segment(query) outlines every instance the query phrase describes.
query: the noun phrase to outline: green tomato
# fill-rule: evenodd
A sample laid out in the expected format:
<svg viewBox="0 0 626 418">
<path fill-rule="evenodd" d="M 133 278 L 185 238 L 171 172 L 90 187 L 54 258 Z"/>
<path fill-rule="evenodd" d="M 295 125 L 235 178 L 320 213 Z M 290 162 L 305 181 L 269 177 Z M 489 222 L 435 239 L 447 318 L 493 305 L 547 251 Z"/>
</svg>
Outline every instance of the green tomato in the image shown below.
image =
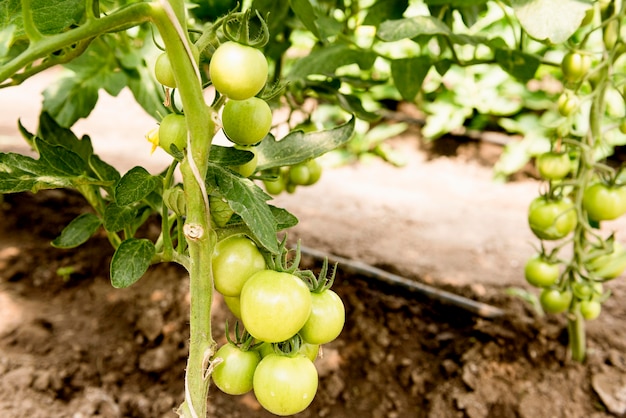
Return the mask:
<svg viewBox="0 0 626 418">
<path fill-rule="evenodd" d="M 268 71 L 268 64 L 266 59 L 262 52 L 255 48 L 234 42 L 229 41 L 220 45 L 215 51 L 211 59 L 209 67 L 209 74 L 212 82 L 217 91 L 231 99 L 236 100 L 244 100 L 252 97 L 259 93 L 267 81 Z"/>
<path fill-rule="evenodd" d="M 253 241 L 244 236 L 233 236 L 219 242 L 216 246 L 212 259 L 213 274 L 215 287 L 217 291 L 226 296 L 239 296 L 245 283 L 257 272 L 262 271 L 266 268 L 265 259 Z"/>
<path fill-rule="evenodd" d="M 312 185 L 318 182 L 321 177 L 322 173 L 322 166 L 314 159 L 313 159 L 306 162 L 306 165 L 309 171 L 309 180 L 306 185 Z"/>
<path fill-rule="evenodd" d="M 618 218 L 626 213 L 626 187 L 616 186 L 611 186 L 598 182 L 586 188 L 583 194 L 583 198 L 582 205 L 590 219 L 597 221 L 612 220 Z"/>
<path fill-rule="evenodd" d="M 311 294 L 306 284 L 299 278 L 289 273 L 264 270 L 256 273 L 245 282 L 240 297 L 242 322 L 249 333 L 258 340 L 266 342 L 282 342 L 294 336 L 305 324 L 311 312 Z"/>
<path fill-rule="evenodd" d="M 562 93 L 557 102 L 557 107 L 559 112 L 562 116 L 567 117 L 573 114 L 578 108 L 580 104 L 580 100 L 577 95 L 570 91 Z"/>
<path fill-rule="evenodd" d="M 278 195 L 285 190 L 285 182 L 283 177 L 280 175 L 274 180 L 263 180 L 264 187 L 267 192 L 272 195 Z"/>
<path fill-rule="evenodd" d="M 626 249 L 624 249 L 621 243 L 615 242 L 613 245 L 613 250 L 611 253 L 599 256 L 592 259 L 586 264 L 586 269 L 590 272 L 603 279 L 613 279 L 619 277 L 626 269 Z"/>
<path fill-rule="evenodd" d="M 602 283 L 596 282 L 591 283 L 587 282 L 575 282 L 572 286 L 572 290 L 575 297 L 579 300 L 598 300 L 602 298 L 603 294 L 603 287 Z"/>
<path fill-rule="evenodd" d="M 166 52 L 162 52 L 157 58 L 155 64 L 154 73 L 155 71 L 155 77 L 159 83 L 167 87 L 172 88 L 176 88 L 176 83 L 172 67 L 169 56 Z M 190 44 L 190 48 L 194 57 L 195 62 L 198 63 L 199 61 L 199 52 L 198 48 L 194 44 Z"/>
<path fill-rule="evenodd" d="M 536 287 L 548 287 L 557 283 L 560 275 L 560 268 L 558 263 L 552 263 L 544 257 L 539 255 L 533 257 L 526 263 L 524 271 L 527 282 Z"/>
<path fill-rule="evenodd" d="M 253 387 L 255 396 L 261 405 L 270 412 L 280 416 L 284 416 L 296 414 L 306 409 L 315 397 L 318 385 L 318 375 L 315 367 L 310 360 L 302 356 L 287 357 L 276 354 L 269 354 L 261 360 L 256 369 L 253 379 Z"/>
<path fill-rule="evenodd" d="M 241 319 L 240 298 L 237 296 L 223 296 L 224 301 L 226 305 L 230 311 L 236 318 Z"/>
<path fill-rule="evenodd" d="M 621 133 L 626 135 L 626 119 L 625 119 L 620 123 L 619 128 L 619 129 Z"/>
<path fill-rule="evenodd" d="M 541 177 L 547 180 L 560 180 L 566 177 L 569 173 L 571 169 L 571 163 L 568 154 L 550 151 L 539 155 L 536 159 L 536 165 Z"/>
<path fill-rule="evenodd" d="M 329 289 L 319 293 L 311 293 L 312 304 L 311 307 L 311 314 L 302 328 L 299 333 L 303 340 L 312 344 L 324 344 L 332 341 L 339 336 L 344 325 L 345 321 L 345 308 L 343 303 L 339 296 L 333 291 Z"/>
<path fill-rule="evenodd" d="M 569 307 L 573 298 L 572 292 L 568 290 L 562 292 L 556 289 L 543 289 L 540 295 L 540 301 L 541 305 L 546 312 L 551 313 L 561 313 L 567 310 Z"/>
<path fill-rule="evenodd" d="M 256 97 L 252 97 L 244 100 L 229 100 L 224 107 L 222 114 L 222 118 L 223 130 L 229 140 L 239 145 L 254 145 L 261 141 L 269 132 L 272 122 L 272 112 L 266 101 Z"/>
<path fill-rule="evenodd" d="M 602 309 L 601 303 L 599 301 L 591 300 L 584 300 L 580 302 L 580 311 L 584 319 L 589 320 L 593 320 L 597 318 L 600 314 Z"/>
<path fill-rule="evenodd" d="M 219 389 L 228 394 L 233 395 L 240 395 L 249 392 L 253 387 L 253 378 L 257 367 L 261 359 L 260 354 L 255 350 L 249 350 L 245 351 L 234 345 L 229 343 L 222 346 L 216 353 L 213 360 L 220 358 L 224 360 L 216 366 L 213 371 L 212 376 L 213 381 Z"/>
<path fill-rule="evenodd" d="M 591 56 L 577 52 L 568 52 L 563 58 L 561 66 L 564 77 L 567 82 L 574 83 L 580 82 L 588 72 L 591 66 Z"/>
<path fill-rule="evenodd" d="M 575 208 L 570 199 L 564 198 L 557 200 L 550 200 L 545 196 L 541 196 L 534 199 L 530 204 L 528 218 L 529 225 L 533 233 L 539 238 L 545 240 L 557 240 L 563 238 L 573 231 L 577 223 L 577 216 Z"/>
<path fill-rule="evenodd" d="M 308 185 L 310 180 L 310 174 L 308 166 L 304 163 L 294 165 L 289 168 L 289 180 L 291 184 L 298 185 Z"/>
<path fill-rule="evenodd" d="M 158 138 L 159 144 L 164 150 L 172 155 L 171 146 L 174 145 L 181 151 L 185 149 L 187 144 L 187 135 L 188 137 L 186 121 L 184 116 L 180 114 L 170 113 L 163 118 L 160 124 L 158 132 Z"/>
<path fill-rule="evenodd" d="M 235 148 L 251 152 L 253 154 L 253 158 L 247 162 L 241 165 L 235 166 L 230 167 L 238 173 L 243 177 L 249 177 L 255 173 L 258 162 L 258 158 L 256 148 L 252 146 L 248 147 L 244 146 L 235 146 Z"/>
<path fill-rule="evenodd" d="M 223 227 L 229 222 L 232 217 L 234 213 L 227 200 L 218 196 L 213 195 L 209 195 L 209 202 L 211 214 L 212 219 L 218 227 Z"/>
</svg>

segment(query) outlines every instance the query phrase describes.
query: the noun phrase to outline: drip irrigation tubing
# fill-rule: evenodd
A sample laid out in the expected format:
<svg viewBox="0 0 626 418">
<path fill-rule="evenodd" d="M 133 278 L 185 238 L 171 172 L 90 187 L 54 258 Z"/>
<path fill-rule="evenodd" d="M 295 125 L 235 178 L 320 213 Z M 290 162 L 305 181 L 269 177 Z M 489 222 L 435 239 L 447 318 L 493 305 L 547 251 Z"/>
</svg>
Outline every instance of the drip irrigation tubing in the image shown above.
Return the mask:
<svg viewBox="0 0 626 418">
<path fill-rule="evenodd" d="M 383 282 L 390 285 L 402 287 L 443 303 L 450 304 L 463 309 L 481 317 L 491 319 L 501 318 L 506 315 L 505 311 L 499 308 L 422 283 L 411 280 L 406 278 L 369 265 L 363 262 L 334 255 L 318 250 L 302 246 L 300 246 L 301 254 L 311 257 L 319 261 L 327 259 L 329 263 L 333 264 L 337 263 L 341 269 L 352 274 L 356 274 Z"/>
</svg>

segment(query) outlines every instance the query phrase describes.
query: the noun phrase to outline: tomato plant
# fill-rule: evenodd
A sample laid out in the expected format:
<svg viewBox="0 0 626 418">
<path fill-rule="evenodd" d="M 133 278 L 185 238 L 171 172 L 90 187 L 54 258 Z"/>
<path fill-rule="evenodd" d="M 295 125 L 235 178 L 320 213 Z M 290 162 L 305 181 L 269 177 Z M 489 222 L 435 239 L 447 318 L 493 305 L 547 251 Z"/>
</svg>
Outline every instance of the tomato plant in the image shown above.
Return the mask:
<svg viewBox="0 0 626 418">
<path fill-rule="evenodd" d="M 318 383 L 318 376 L 314 365 L 308 358 L 299 355 L 291 356 L 284 356 L 272 353 L 265 356 L 258 365 L 254 374 L 253 381 L 254 394 L 261 405 L 270 412 L 280 416 L 293 415 L 306 409 L 313 400 L 317 391 Z"/>
<path fill-rule="evenodd" d="M 311 312 L 311 297 L 309 289 L 301 279 L 289 273 L 266 270 L 256 273 L 245 282 L 240 297 L 242 321 L 247 331 L 258 340 L 269 342 L 281 342 L 290 338 L 300 330 L 307 320 Z"/>
</svg>

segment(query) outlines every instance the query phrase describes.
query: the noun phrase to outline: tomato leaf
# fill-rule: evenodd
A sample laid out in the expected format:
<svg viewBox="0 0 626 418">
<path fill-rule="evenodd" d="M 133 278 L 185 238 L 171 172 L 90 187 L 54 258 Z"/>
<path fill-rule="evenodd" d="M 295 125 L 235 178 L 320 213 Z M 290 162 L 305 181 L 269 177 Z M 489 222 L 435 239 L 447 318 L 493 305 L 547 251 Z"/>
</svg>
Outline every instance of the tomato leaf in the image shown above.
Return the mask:
<svg viewBox="0 0 626 418">
<path fill-rule="evenodd" d="M 157 178 L 149 173 L 143 167 L 137 166 L 127 172 L 119 181 L 115 189 L 115 198 L 117 203 L 122 206 L 129 205 L 139 201 L 148 196 L 151 192 L 155 190 L 158 185 Z"/>
<path fill-rule="evenodd" d="M 216 145 L 212 145 L 210 151 L 209 160 L 216 164 L 224 166 L 235 166 L 244 164 L 251 160 L 255 156 L 252 152 L 244 150 L 240 150 L 233 147 L 228 147 Z"/>
<path fill-rule="evenodd" d="M 271 205 L 269 205 L 271 211 L 277 223 L 277 231 L 288 229 L 298 224 L 298 219 L 292 214 L 285 209 L 276 207 Z"/>
<path fill-rule="evenodd" d="M 290 5 L 295 14 L 309 31 L 315 36 L 319 39 L 321 39 L 320 33 L 316 24 L 316 14 L 312 4 L 309 0 L 290 0 Z"/>
<path fill-rule="evenodd" d="M 87 135 L 80 139 L 69 129 L 61 126 L 51 115 L 44 111 L 42 111 L 39 117 L 38 135 L 52 145 L 59 145 L 79 155 L 83 160 L 87 161 L 93 154 L 93 147 L 90 139 Z"/>
<path fill-rule="evenodd" d="M 68 176 L 77 176 L 85 172 L 88 164 L 76 153 L 60 145 L 53 145 L 42 139 L 36 137 L 35 141 L 36 147 L 41 156 L 40 160 L 46 163 L 51 170 L 57 174 Z"/>
<path fill-rule="evenodd" d="M 276 238 L 277 222 L 267 202 L 271 197 L 264 192 L 255 183 L 213 163 L 209 163 L 206 178 L 207 187 L 212 195 L 217 195 L 225 198 L 233 211 L 241 217 L 254 236 L 255 240 L 272 253 L 278 253 L 278 246 Z"/>
<path fill-rule="evenodd" d="M 512 0 L 511 3 L 515 13 L 523 28 L 531 37 L 541 41 L 547 40 L 555 44 L 563 43 L 572 36 L 579 27 L 588 9 L 592 6 L 592 2 L 588 0 Z"/>
<path fill-rule="evenodd" d="M 155 253 L 155 248 L 153 243 L 146 239 L 141 239 L 131 238 L 122 242 L 115 252 L 112 258 L 110 268 L 110 273 L 112 286 L 116 288 L 124 288 L 133 284 L 143 276 L 149 267 L 152 259 Z"/>
<path fill-rule="evenodd" d="M 31 11 L 35 25 L 43 34 L 56 34 L 73 25 L 80 23 L 85 12 L 85 2 L 82 0 L 32 0 L 30 5 Z M 21 1 L 17 0 L 2 0 L 0 3 L 0 27 L 5 27 L 13 23 L 17 28 L 15 37 L 23 37 L 25 34 L 22 15 Z"/>
<path fill-rule="evenodd" d="M 44 162 L 20 154 L 12 153 L 0 153 L 0 193 L 15 193 L 27 191 L 36 192 L 40 190 L 67 187 L 71 186 L 70 180 L 66 177 L 51 174 L 49 169 Z"/>
<path fill-rule="evenodd" d="M 52 241 L 52 245 L 57 248 L 74 248 L 84 243 L 95 233 L 102 223 L 99 217 L 90 213 L 85 213 L 80 215 L 69 223 L 55 240 Z"/>
<path fill-rule="evenodd" d="M 355 120 L 353 117 L 350 121 L 333 129 L 324 131 L 305 133 L 301 131 L 293 131 L 278 142 L 272 135 L 268 135 L 257 147 L 258 164 L 257 166 L 258 170 L 264 170 L 272 168 L 293 165 L 319 156 L 340 146 L 350 140 L 354 130 Z"/>
<path fill-rule="evenodd" d="M 334 44 L 315 49 L 308 55 L 296 61 L 287 76 L 288 79 L 301 79 L 313 74 L 329 75 L 334 73 L 337 68 L 347 65 L 356 63 L 362 69 L 370 69 L 378 55 L 373 52 L 354 48 L 346 44 Z"/>
<path fill-rule="evenodd" d="M 380 24 L 381 22 L 392 19 L 400 19 L 408 6 L 408 0 L 377 0 L 372 6 L 367 9 L 367 14 L 363 22 L 363 25 L 369 25 L 376 26 Z"/>
<path fill-rule="evenodd" d="M 105 209 L 104 216 L 104 228 L 110 232 L 116 232 L 125 228 L 126 226 L 131 224 L 136 215 L 136 209 L 128 206 L 120 206 L 114 202 L 108 205 Z"/>
<path fill-rule="evenodd" d="M 502 69 L 521 81 L 526 82 L 533 79 L 540 63 L 539 59 L 533 55 L 514 50 L 502 49 L 495 49 L 495 59 Z"/>
<path fill-rule="evenodd" d="M 391 71 L 395 86 L 405 101 L 414 102 L 425 78 L 432 65 L 431 57 L 425 56 L 418 56 L 414 57 L 391 60 Z"/>
</svg>

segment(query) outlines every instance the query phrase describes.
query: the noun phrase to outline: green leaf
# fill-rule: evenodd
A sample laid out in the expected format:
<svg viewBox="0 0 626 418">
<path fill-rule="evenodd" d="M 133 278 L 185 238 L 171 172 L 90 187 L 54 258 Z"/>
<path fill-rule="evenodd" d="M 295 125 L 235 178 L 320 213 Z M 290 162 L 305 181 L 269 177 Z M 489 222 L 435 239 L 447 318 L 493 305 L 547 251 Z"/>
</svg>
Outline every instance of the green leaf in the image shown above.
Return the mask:
<svg viewBox="0 0 626 418">
<path fill-rule="evenodd" d="M 133 221 L 136 215 L 136 209 L 128 206 L 120 206 L 114 202 L 108 205 L 105 209 L 104 216 L 104 228 L 110 232 L 117 232 L 132 224 Z"/>
<path fill-rule="evenodd" d="M 298 219 L 292 214 L 286 210 L 282 208 L 274 207 L 276 206 L 269 205 L 271 211 L 276 221 L 277 225 L 277 231 L 292 228 L 298 224 Z"/>
<path fill-rule="evenodd" d="M 169 111 L 163 104 L 165 100 L 164 90 L 161 85 L 157 83 L 152 72 L 148 67 L 145 60 L 140 56 L 135 56 L 128 54 L 135 58 L 141 58 L 140 65 L 131 66 L 124 66 L 124 71 L 127 77 L 127 84 L 138 104 L 150 115 L 157 120 L 161 119 L 163 115 L 167 114 Z M 134 53 L 139 54 L 139 52 Z"/>
<path fill-rule="evenodd" d="M 54 34 L 59 33 L 71 26 L 79 24 L 82 20 L 85 12 L 85 4 L 84 0 L 32 0 L 30 5 L 35 25 L 42 34 Z M 13 23 L 17 28 L 15 37 L 24 37 L 25 33 L 23 24 L 21 4 L 20 0 L 0 0 L 0 27 L 5 27 Z"/>
<path fill-rule="evenodd" d="M 108 182 L 117 183 L 121 177 L 120 173 L 114 167 L 100 159 L 101 158 L 94 154 L 89 157 L 88 162 L 89 166 L 98 179 L 102 181 Z"/>
<path fill-rule="evenodd" d="M 0 64 L 3 58 L 8 55 L 11 45 L 13 44 L 14 34 L 16 30 L 16 26 L 12 24 L 5 26 L 0 26 L 2 28 L 0 31 Z"/>
<path fill-rule="evenodd" d="M 42 110 L 39 119 L 38 135 L 51 145 L 59 145 L 79 155 L 83 160 L 88 161 L 93 154 L 93 147 L 90 139 L 87 135 L 80 139 L 69 129 L 59 125 L 55 119 L 46 112 Z"/>
<path fill-rule="evenodd" d="M 335 44 L 312 50 L 310 54 L 297 60 L 294 64 L 287 77 L 292 80 L 295 79 L 305 78 L 309 75 L 315 74 L 326 75 L 332 75 L 337 68 L 355 63 L 362 69 L 370 69 L 378 55 L 374 52 L 370 51 L 356 49 L 346 44 Z"/>
<path fill-rule="evenodd" d="M 244 150 L 240 150 L 233 147 L 228 147 L 216 145 L 213 144 L 210 151 L 209 160 L 216 164 L 224 166 L 235 166 L 244 164 L 251 160 L 254 156 L 252 152 Z"/>
<path fill-rule="evenodd" d="M 515 13 L 523 28 L 531 37 L 541 41 L 548 41 L 555 44 L 559 44 L 564 42 L 572 36 L 580 26 L 587 10 L 593 6 L 591 0 L 512 0 L 511 3 Z"/>
<path fill-rule="evenodd" d="M 96 215 L 89 213 L 85 213 L 80 215 L 69 223 L 52 243 L 53 247 L 66 249 L 76 247 L 86 242 L 97 230 L 101 224 L 101 220 Z"/>
<path fill-rule="evenodd" d="M 207 188 L 217 195 L 225 198 L 233 211 L 240 216 L 256 239 L 264 248 L 273 253 L 277 253 L 278 249 L 276 236 L 277 228 L 277 222 L 272 213 L 269 206 L 266 202 L 271 199 L 262 189 L 249 179 L 243 178 L 224 168 L 209 162 L 206 180 Z"/>
<path fill-rule="evenodd" d="M 0 194 L 5 193 L 15 193 L 28 191 L 35 192 L 45 189 L 50 189 L 68 187 L 72 185 L 68 178 L 59 176 L 55 173 L 50 173 L 50 169 L 42 162 L 20 154 L 10 153 L 0 153 Z"/>
<path fill-rule="evenodd" d="M 421 35 L 450 35 L 452 31 L 440 20 L 431 16 L 416 16 L 416 17 L 385 21 L 380 26 L 377 36 L 382 40 L 388 42 L 394 42 L 406 39 L 411 39 Z"/>
<path fill-rule="evenodd" d="M 427 56 L 419 56 L 415 57 L 391 60 L 391 71 L 395 86 L 406 101 L 410 102 L 414 102 L 426 76 L 432 65 L 431 59 Z"/>
<path fill-rule="evenodd" d="M 146 239 L 141 239 L 131 238 L 122 242 L 113 255 L 110 268 L 111 282 L 113 287 L 118 288 L 123 288 L 128 287 L 140 279 L 145 273 L 150 265 L 155 253 L 155 248 L 153 243 Z"/>
<path fill-rule="evenodd" d="M 153 176 L 142 167 L 137 166 L 128 171 L 119 181 L 115 189 L 115 195 L 116 201 L 119 205 L 123 206 L 132 204 L 141 200 L 150 194 L 157 187 L 158 183 L 157 178 Z"/>
<path fill-rule="evenodd" d="M 368 25 L 377 26 L 383 21 L 402 18 L 404 12 L 408 6 L 408 0 L 377 0 L 372 6 L 367 9 L 367 14 L 363 22 L 363 25 Z"/>
<path fill-rule="evenodd" d="M 265 138 L 257 148 L 258 163 L 257 168 L 260 170 L 265 170 L 277 167 L 288 166 L 296 164 L 322 155 L 344 144 L 350 140 L 354 131 L 355 124 L 355 120 L 353 117 L 350 121 L 333 129 L 324 131 L 305 133 L 301 131 L 293 131 L 278 142 L 270 135 Z"/>
<path fill-rule="evenodd" d="M 501 67 L 503 69 L 516 78 L 523 82 L 526 82 L 534 78 L 536 72 L 541 61 L 536 57 L 532 55 L 524 53 L 520 51 L 512 50 L 496 49 L 495 54 L 495 60 Z"/>
<path fill-rule="evenodd" d="M 314 8 L 309 0 L 290 0 L 290 5 L 295 14 L 309 31 L 315 36 L 319 39 L 321 39 L 316 22 L 316 14 Z"/>
<path fill-rule="evenodd" d="M 36 147 L 40 155 L 40 160 L 48 165 L 52 171 L 65 176 L 78 176 L 84 173 L 87 167 L 87 162 L 74 152 L 60 145 L 53 145 L 42 139 L 36 138 L 35 141 Z"/>
</svg>

